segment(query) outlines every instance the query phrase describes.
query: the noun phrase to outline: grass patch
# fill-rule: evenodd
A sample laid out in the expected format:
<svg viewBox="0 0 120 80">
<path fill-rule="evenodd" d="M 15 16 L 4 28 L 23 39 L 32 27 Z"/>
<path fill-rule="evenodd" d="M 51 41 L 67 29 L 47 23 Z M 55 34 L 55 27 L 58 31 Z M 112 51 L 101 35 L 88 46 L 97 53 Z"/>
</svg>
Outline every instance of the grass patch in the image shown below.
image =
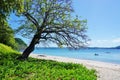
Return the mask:
<svg viewBox="0 0 120 80">
<path fill-rule="evenodd" d="M 29 60 L 24 61 L 20 61 L 15 59 L 18 55 L 19 56 L 18 52 L 15 51 L 11 49 L 11 48 L 4 45 L 3 44 L 0 44 L 0 80 L 97 80 L 96 74 L 95 70 L 90 70 L 83 66 L 83 65 L 68 63 L 59 62 L 48 60 L 43 60 L 31 58 L 27 59 Z M 2 45 L 2 48 L 1 46 Z"/>
</svg>

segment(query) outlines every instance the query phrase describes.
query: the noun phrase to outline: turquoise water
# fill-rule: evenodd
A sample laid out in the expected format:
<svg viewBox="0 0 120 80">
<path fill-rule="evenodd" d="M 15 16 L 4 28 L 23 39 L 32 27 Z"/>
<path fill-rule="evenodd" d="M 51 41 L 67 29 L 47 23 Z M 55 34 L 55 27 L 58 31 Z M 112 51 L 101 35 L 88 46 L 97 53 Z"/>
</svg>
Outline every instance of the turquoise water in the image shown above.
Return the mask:
<svg viewBox="0 0 120 80">
<path fill-rule="evenodd" d="M 42 54 L 54 56 L 59 56 L 72 58 L 81 59 L 93 60 L 97 61 L 108 62 L 113 63 L 120 64 L 120 49 L 86 49 L 74 50 L 70 50 L 66 48 L 36 48 L 33 53 L 40 54 Z"/>
</svg>

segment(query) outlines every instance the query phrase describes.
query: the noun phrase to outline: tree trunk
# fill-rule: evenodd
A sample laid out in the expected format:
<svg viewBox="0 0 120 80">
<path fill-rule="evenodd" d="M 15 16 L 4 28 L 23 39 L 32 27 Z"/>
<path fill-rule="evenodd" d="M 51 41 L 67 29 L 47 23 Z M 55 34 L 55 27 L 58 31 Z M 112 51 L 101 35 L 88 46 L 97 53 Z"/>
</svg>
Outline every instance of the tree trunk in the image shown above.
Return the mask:
<svg viewBox="0 0 120 80">
<path fill-rule="evenodd" d="M 23 60 L 27 59 L 30 54 L 34 49 L 36 44 L 40 42 L 39 41 L 40 37 L 39 36 L 41 35 L 38 34 L 34 35 L 34 36 L 30 44 L 24 51 L 21 56 L 20 56 L 16 59 Z"/>
</svg>

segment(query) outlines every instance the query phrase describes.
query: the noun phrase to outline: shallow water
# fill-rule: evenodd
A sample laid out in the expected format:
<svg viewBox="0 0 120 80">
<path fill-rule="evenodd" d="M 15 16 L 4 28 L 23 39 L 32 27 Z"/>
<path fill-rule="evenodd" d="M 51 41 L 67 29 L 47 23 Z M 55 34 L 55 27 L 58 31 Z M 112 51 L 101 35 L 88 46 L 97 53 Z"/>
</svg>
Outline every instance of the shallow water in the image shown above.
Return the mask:
<svg viewBox="0 0 120 80">
<path fill-rule="evenodd" d="M 70 50 L 66 48 L 36 48 L 33 53 L 37 54 L 41 54 L 55 56 L 69 57 L 70 58 L 83 59 L 92 60 L 106 62 L 120 64 L 120 49 L 86 49 L 74 50 Z"/>
</svg>

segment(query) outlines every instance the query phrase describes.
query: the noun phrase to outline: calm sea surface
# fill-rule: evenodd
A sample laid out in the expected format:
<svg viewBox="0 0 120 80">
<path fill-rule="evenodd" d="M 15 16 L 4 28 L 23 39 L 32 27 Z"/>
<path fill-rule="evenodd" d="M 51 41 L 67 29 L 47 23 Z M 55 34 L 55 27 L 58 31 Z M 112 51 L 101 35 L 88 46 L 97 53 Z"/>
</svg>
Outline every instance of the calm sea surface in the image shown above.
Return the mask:
<svg viewBox="0 0 120 80">
<path fill-rule="evenodd" d="M 70 50 L 66 48 L 36 48 L 33 53 L 37 54 L 41 54 L 55 56 L 59 56 L 72 58 L 81 59 L 93 60 L 97 61 L 108 62 L 113 63 L 120 64 L 120 49 L 86 49 L 74 50 Z"/>
</svg>

